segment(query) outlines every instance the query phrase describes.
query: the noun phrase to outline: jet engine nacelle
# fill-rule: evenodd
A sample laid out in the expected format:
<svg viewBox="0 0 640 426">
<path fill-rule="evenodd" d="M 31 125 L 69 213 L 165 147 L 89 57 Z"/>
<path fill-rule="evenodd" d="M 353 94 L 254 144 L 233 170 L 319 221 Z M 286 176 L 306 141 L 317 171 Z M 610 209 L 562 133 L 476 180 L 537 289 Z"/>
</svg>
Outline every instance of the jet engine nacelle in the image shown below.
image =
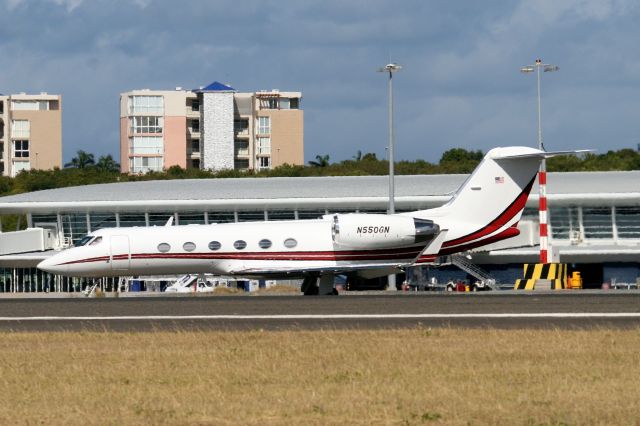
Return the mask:
<svg viewBox="0 0 640 426">
<path fill-rule="evenodd" d="M 354 248 L 386 248 L 410 246 L 419 243 L 425 243 L 436 236 L 439 231 L 439 226 L 432 221 L 405 216 L 399 216 L 376 214 L 337 214 L 330 217 L 333 219 L 332 232 L 335 243 L 342 246 Z"/>
</svg>

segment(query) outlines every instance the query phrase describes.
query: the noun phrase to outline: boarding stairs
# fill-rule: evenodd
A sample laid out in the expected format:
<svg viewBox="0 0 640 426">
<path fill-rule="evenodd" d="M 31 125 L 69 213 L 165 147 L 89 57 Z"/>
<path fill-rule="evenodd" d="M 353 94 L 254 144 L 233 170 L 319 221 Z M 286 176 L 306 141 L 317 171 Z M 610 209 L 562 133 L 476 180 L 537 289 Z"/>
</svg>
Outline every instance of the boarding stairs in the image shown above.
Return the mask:
<svg viewBox="0 0 640 426">
<path fill-rule="evenodd" d="M 496 280 L 486 271 L 477 265 L 470 261 L 466 255 L 462 254 L 452 254 L 450 258 L 451 263 L 475 278 L 484 283 L 493 290 L 497 290 Z"/>
</svg>

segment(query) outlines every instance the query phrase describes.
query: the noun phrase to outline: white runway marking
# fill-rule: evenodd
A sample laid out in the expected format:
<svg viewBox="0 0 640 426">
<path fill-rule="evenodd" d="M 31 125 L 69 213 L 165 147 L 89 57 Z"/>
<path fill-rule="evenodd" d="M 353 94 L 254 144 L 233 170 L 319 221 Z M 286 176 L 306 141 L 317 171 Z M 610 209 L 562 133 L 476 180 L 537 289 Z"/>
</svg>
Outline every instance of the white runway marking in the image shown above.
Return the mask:
<svg viewBox="0 0 640 426">
<path fill-rule="evenodd" d="M 614 312 L 593 313 L 583 312 L 575 313 L 554 312 L 550 313 L 474 313 L 452 314 L 339 314 L 263 315 L 179 315 L 125 316 L 43 316 L 21 317 L 0 317 L 0 321 L 98 321 L 121 320 L 266 320 L 270 319 L 277 320 L 316 320 L 399 319 L 524 319 L 547 318 L 640 318 L 640 312 Z"/>
</svg>

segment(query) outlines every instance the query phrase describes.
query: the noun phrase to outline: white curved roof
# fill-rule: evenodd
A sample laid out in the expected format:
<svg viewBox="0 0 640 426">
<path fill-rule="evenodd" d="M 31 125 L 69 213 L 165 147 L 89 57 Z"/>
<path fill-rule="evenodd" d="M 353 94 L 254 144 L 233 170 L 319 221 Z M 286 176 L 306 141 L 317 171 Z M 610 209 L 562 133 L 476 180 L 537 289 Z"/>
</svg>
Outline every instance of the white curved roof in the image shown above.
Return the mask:
<svg viewBox="0 0 640 426">
<path fill-rule="evenodd" d="M 388 176 L 344 176 L 340 177 L 260 178 L 166 180 L 115 183 L 53 189 L 0 197 L 0 214 L 35 212 L 89 211 L 149 211 L 218 209 L 222 210 L 247 209 L 282 208 L 312 209 L 317 208 L 384 208 L 387 202 L 388 190 Z M 549 173 L 547 193 L 550 202 L 555 200 L 557 204 L 593 204 L 598 205 L 614 203 L 640 205 L 640 171 L 625 172 L 593 172 Z M 426 208 L 444 203 L 465 179 L 466 175 L 406 175 L 396 177 L 396 204 L 398 209 Z M 537 201 L 537 190 L 535 186 L 528 205 L 534 206 Z"/>
</svg>

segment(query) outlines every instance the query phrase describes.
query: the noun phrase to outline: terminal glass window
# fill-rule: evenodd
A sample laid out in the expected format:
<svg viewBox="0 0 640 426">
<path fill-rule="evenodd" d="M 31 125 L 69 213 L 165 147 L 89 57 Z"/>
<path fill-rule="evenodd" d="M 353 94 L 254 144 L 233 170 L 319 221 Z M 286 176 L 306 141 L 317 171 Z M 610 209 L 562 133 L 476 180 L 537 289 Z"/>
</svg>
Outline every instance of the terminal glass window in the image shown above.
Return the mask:
<svg viewBox="0 0 640 426">
<path fill-rule="evenodd" d="M 61 215 L 61 220 L 63 231 L 64 236 L 67 241 L 75 244 L 83 237 L 88 233 L 87 222 L 87 218 L 85 213 L 79 213 L 77 214 L 72 213 L 68 214 Z"/>
<path fill-rule="evenodd" d="M 612 211 L 610 207 L 600 208 L 592 208 L 582 207 L 582 219 L 585 239 L 609 239 L 613 237 L 612 220 Z"/>
<path fill-rule="evenodd" d="M 616 207 L 615 216 L 618 238 L 629 239 L 640 239 L 640 207 L 624 206 Z"/>
<path fill-rule="evenodd" d="M 143 227 L 146 226 L 146 220 L 144 214 L 120 214 L 119 223 L 120 227 L 128 227 L 139 226 Z"/>
<path fill-rule="evenodd" d="M 91 231 L 93 231 L 104 228 L 112 228 L 117 226 L 116 217 L 114 213 L 91 213 L 90 216 Z"/>
<path fill-rule="evenodd" d="M 325 214 L 325 210 L 298 210 L 298 218 L 301 219 L 316 219 L 320 218 Z"/>
<path fill-rule="evenodd" d="M 549 210 L 551 230 L 552 238 L 557 239 L 568 239 L 580 230 L 579 223 L 579 213 L 577 207 L 563 207 L 561 208 L 552 208 Z"/>
<path fill-rule="evenodd" d="M 170 218 L 174 217 L 174 212 L 154 212 L 148 214 L 149 220 L 149 226 L 164 226 Z"/>
<path fill-rule="evenodd" d="M 27 120 L 12 120 L 11 127 L 11 138 L 24 138 L 26 139 L 30 138 L 30 122 Z"/>
<path fill-rule="evenodd" d="M 233 212 L 208 212 L 208 223 L 212 224 L 215 223 L 230 223 L 235 222 L 235 216 Z"/>
<path fill-rule="evenodd" d="M 260 134 L 270 134 L 271 132 L 271 122 L 270 117 L 258 117 L 258 121 L 257 125 L 258 129 L 257 133 Z"/>
<path fill-rule="evenodd" d="M 130 120 L 131 122 L 131 133 L 135 134 L 146 133 L 162 133 L 163 125 L 163 117 L 153 116 L 140 116 L 138 117 L 134 117 Z"/>
<path fill-rule="evenodd" d="M 164 151 L 163 138 L 160 136 L 136 136 L 132 138 L 131 137 L 130 154 L 137 155 L 162 155 Z"/>
<path fill-rule="evenodd" d="M 295 219 L 295 212 L 292 210 L 283 210 L 281 211 L 268 211 L 268 220 L 272 221 L 285 220 L 291 220 Z"/>
<path fill-rule="evenodd" d="M 238 221 L 241 222 L 265 221 L 264 211 L 260 210 L 262 211 L 246 211 L 238 212 Z"/>
<path fill-rule="evenodd" d="M 164 111 L 163 108 L 163 96 L 129 96 L 129 114 L 134 115 L 141 114 L 155 114 L 162 115 Z"/>
<path fill-rule="evenodd" d="M 178 213 L 178 219 L 179 225 L 194 224 L 205 224 L 204 217 L 204 212 L 186 212 L 184 213 Z"/>
</svg>

